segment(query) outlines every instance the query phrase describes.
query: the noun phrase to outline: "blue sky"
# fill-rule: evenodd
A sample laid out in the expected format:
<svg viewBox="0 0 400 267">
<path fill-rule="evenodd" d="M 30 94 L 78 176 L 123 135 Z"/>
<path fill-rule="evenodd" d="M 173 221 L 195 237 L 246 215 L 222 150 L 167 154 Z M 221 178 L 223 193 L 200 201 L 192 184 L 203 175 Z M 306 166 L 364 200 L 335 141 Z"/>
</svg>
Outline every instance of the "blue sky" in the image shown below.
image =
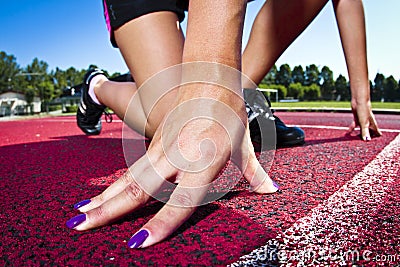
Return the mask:
<svg viewBox="0 0 400 267">
<path fill-rule="evenodd" d="M 92 63 L 111 72 L 126 72 L 127 69 L 117 49 L 112 48 L 108 40 L 108 35 L 103 17 L 102 0 L 15 0 L 11 1 L 1 0 L 0 17 L 0 50 L 15 56 L 19 65 L 23 67 L 31 63 L 35 57 L 48 62 L 50 70 L 57 68 L 66 69 L 72 66 L 78 69 L 86 68 Z M 399 14 L 400 6 L 400 0 L 364 0 L 367 24 L 367 40 L 370 77 L 372 81 L 378 71 L 387 77 L 393 75 L 396 80 L 400 80 L 400 53 L 398 48 L 400 43 L 400 18 Z M 335 78 L 340 74 L 347 76 L 347 72 L 331 2 L 324 9 L 305 32 L 293 43 L 277 62 L 277 66 L 287 62 L 292 68 L 297 65 L 307 66 L 311 63 L 321 67 L 325 65 L 331 68 Z M 258 0 L 248 5 L 244 36 L 245 45 L 250 31 L 251 23 L 264 1 Z"/>
</svg>

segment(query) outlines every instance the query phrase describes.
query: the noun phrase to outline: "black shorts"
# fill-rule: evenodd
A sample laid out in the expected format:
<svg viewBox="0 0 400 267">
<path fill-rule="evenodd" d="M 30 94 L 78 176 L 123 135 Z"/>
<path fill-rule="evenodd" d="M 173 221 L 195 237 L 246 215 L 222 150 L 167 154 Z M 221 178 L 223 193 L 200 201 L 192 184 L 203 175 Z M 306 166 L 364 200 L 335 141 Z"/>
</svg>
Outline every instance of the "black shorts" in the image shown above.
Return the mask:
<svg viewBox="0 0 400 267">
<path fill-rule="evenodd" d="M 132 20 L 139 17 L 150 13 L 162 11 L 170 11 L 176 13 L 180 22 L 185 18 L 185 12 L 188 8 L 188 0 L 103 0 L 104 14 L 107 25 L 108 30 L 110 34 L 110 39 L 113 46 L 117 47 L 114 36 L 114 30 L 118 29 L 119 27 Z"/>
</svg>

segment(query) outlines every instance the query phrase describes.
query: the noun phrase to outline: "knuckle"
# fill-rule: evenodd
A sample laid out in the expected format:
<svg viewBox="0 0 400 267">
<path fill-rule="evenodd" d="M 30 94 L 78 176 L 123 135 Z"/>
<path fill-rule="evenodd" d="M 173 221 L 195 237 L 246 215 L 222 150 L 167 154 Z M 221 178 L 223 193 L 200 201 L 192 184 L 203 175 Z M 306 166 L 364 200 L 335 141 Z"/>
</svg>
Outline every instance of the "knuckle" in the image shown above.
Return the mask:
<svg viewBox="0 0 400 267">
<path fill-rule="evenodd" d="M 171 224 L 159 218 L 154 217 L 150 220 L 151 224 L 151 229 L 155 229 L 151 232 L 154 232 L 154 230 L 161 229 L 169 229 L 171 226 Z M 175 218 L 173 217 L 168 217 L 171 218 Z"/>
<path fill-rule="evenodd" d="M 185 191 L 180 191 L 182 192 L 179 192 L 172 194 L 170 201 L 171 204 L 174 205 L 184 207 L 193 207 L 194 205 L 193 197 L 192 196 L 189 192 Z"/>
<path fill-rule="evenodd" d="M 90 216 L 91 220 L 95 221 L 103 221 L 108 219 L 106 210 L 105 209 L 103 206 L 100 206 L 90 211 Z"/>
<path fill-rule="evenodd" d="M 131 201 L 135 202 L 139 201 L 141 203 L 145 201 L 145 194 L 144 192 L 136 183 L 132 182 L 125 188 L 125 192 L 128 197 Z"/>
<path fill-rule="evenodd" d="M 97 196 L 97 200 L 101 203 L 103 203 L 105 200 L 104 192 L 103 192 Z"/>
<path fill-rule="evenodd" d="M 132 183 L 133 180 L 131 175 L 130 171 L 127 171 L 120 179 L 122 180 L 123 184 L 127 184 L 127 185 Z"/>
</svg>

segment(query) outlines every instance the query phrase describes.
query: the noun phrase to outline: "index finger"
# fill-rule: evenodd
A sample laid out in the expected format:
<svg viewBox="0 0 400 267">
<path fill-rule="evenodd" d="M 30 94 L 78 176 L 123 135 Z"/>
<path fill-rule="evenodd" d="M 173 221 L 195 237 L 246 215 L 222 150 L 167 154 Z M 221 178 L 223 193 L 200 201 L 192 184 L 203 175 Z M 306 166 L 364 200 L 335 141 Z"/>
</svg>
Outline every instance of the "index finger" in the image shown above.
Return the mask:
<svg viewBox="0 0 400 267">
<path fill-rule="evenodd" d="M 157 166 L 154 166 L 149 159 L 147 153 L 135 164 L 130 169 L 130 174 L 123 177 L 122 185 L 118 184 L 108 194 L 109 199 L 103 199 L 103 203 L 98 203 L 99 205 L 71 219 L 67 222 L 67 226 L 70 228 L 81 231 L 90 229 L 105 225 L 135 210 L 143 205 L 149 200 L 151 196 L 156 194 L 163 184 L 167 182 L 164 178 L 163 174 L 168 178 L 169 175 L 173 174 L 172 169 L 165 161 L 161 160 L 157 161 Z"/>
<path fill-rule="evenodd" d="M 193 214 L 197 207 L 203 203 L 203 201 L 207 194 L 208 184 L 212 179 L 203 180 L 198 174 L 185 174 L 180 183 L 176 188 L 168 201 L 158 213 L 138 231 L 132 236 L 128 243 L 129 248 L 144 248 L 155 244 L 163 240 L 173 233 L 177 229 Z"/>
</svg>

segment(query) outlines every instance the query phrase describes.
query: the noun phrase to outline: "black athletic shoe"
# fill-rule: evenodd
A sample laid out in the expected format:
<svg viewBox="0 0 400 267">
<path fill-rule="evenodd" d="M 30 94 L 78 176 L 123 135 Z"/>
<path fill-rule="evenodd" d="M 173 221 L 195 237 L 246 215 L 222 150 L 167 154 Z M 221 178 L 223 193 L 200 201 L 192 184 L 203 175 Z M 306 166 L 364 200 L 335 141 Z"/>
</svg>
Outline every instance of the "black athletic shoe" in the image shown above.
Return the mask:
<svg viewBox="0 0 400 267">
<path fill-rule="evenodd" d="M 77 124 L 80 129 L 87 135 L 99 135 L 102 129 L 102 125 L 101 118 L 102 114 L 105 113 L 109 122 L 111 122 L 113 117 L 105 111 L 106 106 L 97 104 L 92 100 L 88 93 L 89 89 L 89 85 L 92 78 L 98 75 L 105 75 L 105 73 L 98 69 L 90 69 L 85 75 L 83 84 L 81 88 L 81 98 L 79 106 L 77 113 Z"/>
<path fill-rule="evenodd" d="M 301 128 L 297 127 L 289 127 L 284 124 L 278 117 L 274 115 L 275 120 L 275 125 L 277 141 L 277 146 L 280 147 L 286 147 L 302 145 L 305 143 L 305 134 L 303 130 Z"/>
<path fill-rule="evenodd" d="M 288 127 L 276 116 L 272 114 L 269 101 L 262 92 L 252 89 L 244 89 L 244 96 L 248 117 L 251 139 L 257 152 L 273 148 L 275 145 L 274 143 L 276 139 L 276 146 L 279 147 L 285 147 L 301 145 L 305 143 L 305 135 L 303 130 L 297 127 Z M 276 136 L 268 131 L 272 127 L 271 123 L 274 123 Z M 263 131 L 264 135 L 262 135 L 261 129 L 265 129 Z"/>
</svg>

